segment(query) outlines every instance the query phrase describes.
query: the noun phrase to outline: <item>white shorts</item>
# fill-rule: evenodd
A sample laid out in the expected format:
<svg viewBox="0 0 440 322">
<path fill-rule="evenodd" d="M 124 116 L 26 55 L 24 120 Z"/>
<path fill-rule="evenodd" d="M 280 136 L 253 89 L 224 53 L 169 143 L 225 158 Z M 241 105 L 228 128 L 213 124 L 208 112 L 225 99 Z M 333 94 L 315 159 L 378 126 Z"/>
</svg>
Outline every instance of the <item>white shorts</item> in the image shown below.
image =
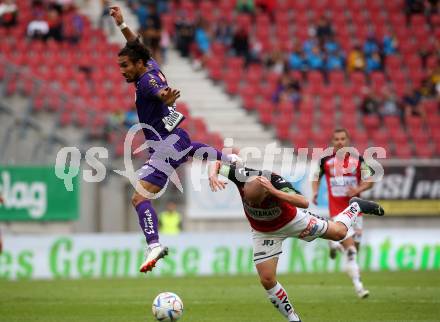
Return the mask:
<svg viewBox="0 0 440 322">
<path fill-rule="evenodd" d="M 296 216 L 294 219 L 278 230 L 271 232 L 263 232 L 252 230 L 253 237 L 253 249 L 254 255 L 253 257 L 255 264 L 263 262 L 271 258 L 279 256 L 282 252 L 282 244 L 285 239 L 289 237 L 295 237 L 307 241 L 312 241 L 318 237 L 322 236 L 328 230 L 328 223 L 326 220 L 316 216 L 307 210 L 298 209 Z"/>
</svg>

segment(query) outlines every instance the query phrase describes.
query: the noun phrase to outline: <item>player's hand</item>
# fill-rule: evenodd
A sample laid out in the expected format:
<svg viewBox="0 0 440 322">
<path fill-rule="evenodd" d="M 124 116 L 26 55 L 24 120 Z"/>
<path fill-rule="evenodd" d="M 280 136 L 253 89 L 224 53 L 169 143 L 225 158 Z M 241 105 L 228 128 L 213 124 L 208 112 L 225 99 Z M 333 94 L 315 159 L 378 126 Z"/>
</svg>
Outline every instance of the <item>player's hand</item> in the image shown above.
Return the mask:
<svg viewBox="0 0 440 322">
<path fill-rule="evenodd" d="M 161 91 L 160 95 L 163 102 L 168 106 L 172 106 L 175 102 L 180 96 L 180 91 L 176 89 L 167 88 L 162 91 Z"/>
<path fill-rule="evenodd" d="M 257 180 L 270 194 L 274 194 L 278 192 L 278 191 L 267 178 L 262 176 L 257 176 L 255 180 Z"/>
<path fill-rule="evenodd" d="M 353 187 L 351 187 L 347 190 L 346 195 L 349 197 L 353 197 L 358 195 L 359 193 L 357 189 Z"/>
<path fill-rule="evenodd" d="M 226 188 L 227 182 L 222 181 L 215 175 L 209 177 L 209 186 L 210 184 L 211 191 L 216 192 L 222 190 L 223 190 Z"/>
<path fill-rule="evenodd" d="M 122 24 L 124 21 L 123 17 L 122 12 L 119 6 L 110 6 L 110 16 L 112 16 L 115 22 L 118 26 Z"/>
</svg>

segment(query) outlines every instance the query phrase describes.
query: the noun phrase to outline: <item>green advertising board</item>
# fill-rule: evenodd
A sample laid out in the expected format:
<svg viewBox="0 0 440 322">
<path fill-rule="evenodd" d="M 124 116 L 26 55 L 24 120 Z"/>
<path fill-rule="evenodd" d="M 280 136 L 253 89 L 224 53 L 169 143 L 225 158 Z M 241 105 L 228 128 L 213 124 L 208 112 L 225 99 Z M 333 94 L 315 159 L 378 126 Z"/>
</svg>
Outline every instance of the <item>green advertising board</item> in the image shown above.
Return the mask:
<svg viewBox="0 0 440 322">
<path fill-rule="evenodd" d="M 73 179 L 73 191 L 67 191 L 62 180 L 56 178 L 54 167 L 47 166 L 35 167 L 7 166 L 0 166 L 0 194 L 3 198 L 3 202 L 0 206 L 0 221 L 54 221 L 77 220 L 79 211 L 79 186 L 77 177 Z"/>
</svg>

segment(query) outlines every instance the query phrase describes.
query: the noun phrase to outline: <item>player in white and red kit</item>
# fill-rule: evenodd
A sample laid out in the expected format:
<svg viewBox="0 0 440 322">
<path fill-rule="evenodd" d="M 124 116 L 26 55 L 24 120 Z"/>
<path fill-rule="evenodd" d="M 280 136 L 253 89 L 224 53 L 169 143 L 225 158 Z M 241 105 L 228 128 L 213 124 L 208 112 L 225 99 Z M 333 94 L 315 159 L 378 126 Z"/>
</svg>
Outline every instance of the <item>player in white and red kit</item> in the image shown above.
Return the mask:
<svg viewBox="0 0 440 322">
<path fill-rule="evenodd" d="M 210 169 L 210 174 L 209 178 L 210 186 L 213 191 L 224 189 L 226 183 L 218 179 L 218 173 L 232 181 L 237 187 L 242 199 L 245 214 L 252 228 L 254 260 L 261 283 L 266 290 L 269 299 L 279 311 L 290 322 L 301 321 L 288 297 L 287 293 L 283 287 L 277 280 L 276 273 L 278 257 L 282 252 L 282 243 L 286 238 L 295 237 L 307 241 L 311 241 L 319 237 L 337 241 L 343 239 L 356 220 L 357 215 L 361 212 L 382 216 L 385 212 L 377 203 L 357 198 L 352 199 L 349 206 L 336 216 L 334 221 L 328 221 L 318 217 L 306 210 L 297 208 L 308 208 L 308 200 L 297 192 L 290 183 L 280 176 L 270 172 L 260 171 L 235 165 L 221 163 L 217 161 Z"/>
<path fill-rule="evenodd" d="M 319 183 L 320 179 L 325 175 L 328 189 L 329 209 L 329 214 L 331 219 L 335 218 L 340 212 L 348 206 L 351 198 L 358 195 L 362 192 L 369 189 L 373 186 L 373 182 L 366 181 L 372 175 L 372 171 L 361 156 L 354 157 L 348 154 L 339 159 L 336 155 L 341 148 L 349 146 L 349 135 L 347 130 L 343 129 L 336 129 L 333 134 L 332 142 L 334 149 L 334 153 L 330 156 L 326 156 L 320 160 L 318 172 L 318 180 L 312 182 L 313 198 L 315 203 L 317 198 Z M 362 214 L 360 214 L 357 219 L 352 231 L 350 232 L 348 237 L 339 243 L 329 241 L 330 251 L 330 257 L 335 259 L 337 250 L 343 250 L 346 255 L 347 268 L 347 272 L 351 278 L 356 292 L 360 298 L 364 298 L 368 297 L 369 293 L 364 287 L 360 277 L 360 270 L 357 261 L 357 254 L 362 232 Z"/>
</svg>

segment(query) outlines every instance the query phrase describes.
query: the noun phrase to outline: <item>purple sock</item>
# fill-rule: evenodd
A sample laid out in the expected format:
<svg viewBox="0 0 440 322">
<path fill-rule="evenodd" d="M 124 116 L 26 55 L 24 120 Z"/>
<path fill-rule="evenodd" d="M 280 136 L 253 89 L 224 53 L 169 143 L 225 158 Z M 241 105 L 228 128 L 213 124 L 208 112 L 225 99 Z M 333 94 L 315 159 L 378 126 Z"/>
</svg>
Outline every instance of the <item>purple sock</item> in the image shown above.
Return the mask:
<svg viewBox="0 0 440 322">
<path fill-rule="evenodd" d="M 144 200 L 135 207 L 138 214 L 139 224 L 146 238 L 147 244 L 158 243 L 159 239 L 158 230 L 158 218 L 156 213 L 152 205 L 150 200 Z"/>
<path fill-rule="evenodd" d="M 221 160 L 227 156 L 224 156 L 222 152 L 206 144 L 199 142 L 192 142 L 191 145 L 192 148 L 188 156 L 193 157 L 197 150 L 201 148 L 205 151 L 208 149 L 213 152 L 207 153 L 203 153 L 203 160 L 215 161 L 216 160 Z M 215 152 L 215 159 L 212 159 L 211 155 L 214 155 Z"/>
</svg>

